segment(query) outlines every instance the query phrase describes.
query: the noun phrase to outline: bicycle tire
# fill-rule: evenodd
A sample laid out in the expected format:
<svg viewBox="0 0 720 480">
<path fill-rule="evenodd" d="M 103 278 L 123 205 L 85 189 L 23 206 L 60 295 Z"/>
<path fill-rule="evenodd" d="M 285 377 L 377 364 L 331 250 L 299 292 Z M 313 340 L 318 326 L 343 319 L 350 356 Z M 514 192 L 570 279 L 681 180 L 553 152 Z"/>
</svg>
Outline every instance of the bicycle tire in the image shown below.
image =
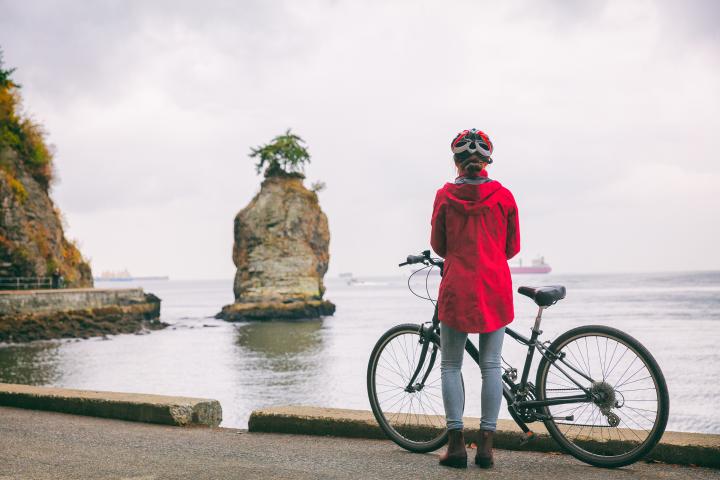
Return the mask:
<svg viewBox="0 0 720 480">
<path fill-rule="evenodd" d="M 444 445 L 448 437 L 441 397 L 439 409 L 435 406 L 430 409 L 434 415 L 425 415 L 417 413 L 406 413 L 405 423 L 392 421 L 394 415 L 398 420 L 398 414 L 383 410 L 382 400 L 378 398 L 378 386 L 389 380 L 377 373 L 384 352 L 390 352 L 390 346 L 392 341 L 404 335 L 419 343 L 421 326 L 417 324 L 401 324 L 390 329 L 383 334 L 376 343 L 369 358 L 367 374 L 367 390 L 372 411 L 380 427 L 389 438 L 401 447 L 412 452 L 425 453 L 436 450 Z M 413 372 L 416 366 L 413 362 L 418 359 L 414 356 L 411 361 L 408 354 L 408 365 L 401 365 L 402 372 Z M 434 346 L 440 347 L 440 340 L 438 334 L 432 333 L 431 338 Z M 439 352 L 431 370 L 439 372 L 440 364 L 440 357 Z M 439 379 L 438 372 L 436 377 L 427 379 L 436 383 Z M 424 363 L 429 365 L 430 349 Z M 404 392 L 408 395 L 413 395 L 418 393 Z M 412 412 L 412 400 L 410 400 L 410 409 Z M 397 395 L 404 395 L 400 391 Z M 421 405 L 420 410 L 425 410 Z M 431 397 L 426 395 L 426 399 Z"/>
<path fill-rule="evenodd" d="M 591 378 L 595 379 L 602 372 L 602 381 L 587 382 L 586 388 L 592 385 L 598 391 L 603 390 L 604 401 L 611 397 L 612 407 L 600 401 L 587 402 L 577 420 L 578 424 L 563 432 L 561 425 L 569 425 L 560 419 L 545 420 L 544 423 L 549 433 L 562 448 L 581 461 L 599 467 L 614 468 L 632 464 L 650 452 L 663 435 L 669 415 L 669 396 L 663 373 L 652 355 L 638 340 L 626 333 L 611 327 L 596 325 L 590 325 L 572 329 L 562 334 L 551 343 L 547 350 L 555 354 L 563 352 L 572 354 L 572 364 L 582 365 L 585 361 Z M 549 374 L 557 375 L 557 381 L 562 381 L 561 376 L 550 371 L 553 363 L 543 356 L 539 364 L 536 377 L 537 400 L 548 399 Z M 579 436 L 588 425 L 581 423 L 584 413 L 591 404 L 597 411 L 595 418 L 609 425 L 592 425 L 585 437 Z M 622 358 L 631 350 L 636 356 L 620 378 L 613 380 L 624 367 L 616 368 L 621 362 L 621 353 L 617 351 L 620 344 L 625 348 Z M 589 347 L 597 347 L 598 358 L 605 358 L 599 362 L 601 371 L 593 378 L 590 354 L 594 355 Z M 652 421 L 652 426 L 642 430 L 647 432 L 646 438 L 641 438 L 642 431 L 631 428 L 631 421 L 642 427 L 643 419 L 648 422 Z M 630 389 L 620 390 L 621 386 L 647 380 L 653 387 L 639 388 L 644 384 L 634 385 Z M 552 416 L 554 407 L 539 408 L 540 413 Z M 633 379 L 644 367 L 649 376 Z M 574 439 L 569 438 L 572 429 L 579 426 L 580 430 Z M 657 405 L 654 418 L 646 407 L 653 406 L 652 401 Z M 654 398 L 627 398 L 631 396 L 653 397 L 653 393 L 633 393 L 640 391 L 647 392 L 654 389 Z M 583 357 L 581 347 L 584 340 L 587 358 Z M 605 356 L 601 353 L 603 341 L 599 338 L 604 338 Z M 588 344 L 588 339 L 594 337 L 595 345 Z M 613 348 L 612 357 L 608 358 L 608 348 Z M 638 358 L 643 365 L 633 365 Z M 559 388 L 550 390 L 570 390 L 573 388 Z M 629 402 L 643 407 L 631 407 Z M 623 453 L 617 453 L 622 449 L 630 449 Z M 594 428 L 598 428 L 600 441 L 596 432 Z M 626 373 L 634 370 L 639 367 L 633 374 Z M 568 387 L 573 387 L 572 383 L 568 381 Z M 567 407 L 566 403 L 556 407 Z M 616 344 L 610 346 L 610 339 Z M 573 411 L 581 408 L 582 404 Z M 637 439 L 632 438 L 631 432 Z"/>
</svg>

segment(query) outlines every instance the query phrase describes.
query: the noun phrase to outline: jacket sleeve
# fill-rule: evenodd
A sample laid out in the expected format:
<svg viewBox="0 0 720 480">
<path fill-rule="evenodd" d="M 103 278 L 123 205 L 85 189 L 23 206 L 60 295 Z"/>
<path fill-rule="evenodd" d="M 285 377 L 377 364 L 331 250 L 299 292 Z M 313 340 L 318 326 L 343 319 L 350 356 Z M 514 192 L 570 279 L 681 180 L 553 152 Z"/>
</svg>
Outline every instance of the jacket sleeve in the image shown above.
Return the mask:
<svg viewBox="0 0 720 480">
<path fill-rule="evenodd" d="M 445 221 L 446 203 L 442 201 L 443 199 L 443 195 L 441 190 L 438 190 L 434 203 L 431 224 L 431 237 L 430 241 L 432 249 L 441 257 L 445 258 L 447 251 Z"/>
<path fill-rule="evenodd" d="M 508 260 L 514 257 L 520 250 L 520 240 L 519 221 L 517 205 L 511 194 L 511 204 L 508 210 L 507 223 L 506 248 L 505 249 L 506 257 Z"/>
</svg>

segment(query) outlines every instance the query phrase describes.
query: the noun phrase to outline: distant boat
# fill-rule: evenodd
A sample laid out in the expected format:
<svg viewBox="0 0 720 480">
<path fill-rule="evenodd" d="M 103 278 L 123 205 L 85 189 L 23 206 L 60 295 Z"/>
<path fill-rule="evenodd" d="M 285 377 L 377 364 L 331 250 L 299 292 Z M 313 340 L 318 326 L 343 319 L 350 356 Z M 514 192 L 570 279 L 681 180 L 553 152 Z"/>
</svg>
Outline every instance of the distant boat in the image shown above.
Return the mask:
<svg viewBox="0 0 720 480">
<path fill-rule="evenodd" d="M 360 280 L 358 278 L 354 277 L 352 273 L 349 272 L 339 273 L 339 278 L 344 280 L 348 286 L 386 286 L 390 284 L 388 282 L 384 282 Z"/>
<path fill-rule="evenodd" d="M 339 274 L 339 277 L 344 280 L 347 284 L 347 285 L 351 285 L 359 283 L 358 279 L 354 278 L 352 273 L 350 272 L 344 272 Z"/>
<path fill-rule="evenodd" d="M 99 277 L 94 277 L 94 281 L 125 281 L 148 280 L 162 280 L 164 281 L 169 280 L 169 276 L 146 276 L 136 277 L 132 276 L 128 270 L 125 269 L 120 271 L 103 271 Z"/>
<path fill-rule="evenodd" d="M 518 265 L 510 265 L 510 270 L 511 274 L 544 273 L 548 273 L 552 270 L 551 266 L 544 261 L 544 257 L 540 255 L 540 257 L 532 260 L 532 264 L 529 266 L 522 266 L 522 259 L 519 259 Z"/>
<path fill-rule="evenodd" d="M 169 280 L 169 276 L 143 276 L 139 277 L 116 277 L 112 278 L 102 277 L 94 277 L 94 281 L 114 282 L 133 281 L 137 281 L 141 280 L 146 281 L 150 280 L 157 281 L 165 281 Z"/>
<path fill-rule="evenodd" d="M 523 266 L 520 258 L 517 265 L 509 265 L 511 274 L 540 274 L 549 273 L 553 270 L 550 265 L 546 263 L 543 256 L 541 256 L 531 261 L 533 263 L 529 266 Z M 439 268 L 431 268 L 429 274 L 431 276 L 439 276 Z M 349 276 L 348 284 L 357 282 L 357 279 L 352 278 L 351 274 L 341 274 L 341 278 L 345 275 Z M 416 270 L 406 270 L 404 273 L 405 277 L 410 275 Z"/>
</svg>

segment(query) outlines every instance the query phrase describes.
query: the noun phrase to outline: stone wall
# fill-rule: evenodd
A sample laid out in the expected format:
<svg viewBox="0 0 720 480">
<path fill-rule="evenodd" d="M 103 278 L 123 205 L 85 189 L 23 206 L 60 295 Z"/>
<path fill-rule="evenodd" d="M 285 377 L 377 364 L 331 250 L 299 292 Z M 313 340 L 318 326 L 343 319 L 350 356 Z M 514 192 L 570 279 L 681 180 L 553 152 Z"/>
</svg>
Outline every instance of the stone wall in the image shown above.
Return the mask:
<svg viewBox="0 0 720 480">
<path fill-rule="evenodd" d="M 163 328 L 167 325 L 159 321 L 160 309 L 160 299 L 153 295 L 137 289 L 109 289 L 105 290 L 85 289 L 47 290 L 0 292 L 0 342 L 22 342 L 45 339 L 78 337 L 84 338 L 109 334 L 132 333 L 145 329 L 156 329 Z"/>
<path fill-rule="evenodd" d="M 0 317 L 5 314 L 27 312 L 76 310 L 117 305 L 130 305 L 147 302 L 146 295 L 140 287 L 131 289 L 74 289 L 17 291 L 8 292 L 0 291 Z"/>
</svg>

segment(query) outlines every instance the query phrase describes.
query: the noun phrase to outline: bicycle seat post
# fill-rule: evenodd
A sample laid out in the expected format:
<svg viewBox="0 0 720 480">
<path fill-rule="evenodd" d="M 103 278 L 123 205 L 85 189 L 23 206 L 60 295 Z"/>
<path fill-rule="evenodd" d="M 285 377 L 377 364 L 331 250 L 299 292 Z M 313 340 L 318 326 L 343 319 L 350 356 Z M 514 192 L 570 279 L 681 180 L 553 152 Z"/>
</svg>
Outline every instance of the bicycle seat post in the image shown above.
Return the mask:
<svg viewBox="0 0 720 480">
<path fill-rule="evenodd" d="M 532 330 L 533 334 L 538 335 L 542 333 L 540 329 L 541 319 L 543 310 L 547 307 L 544 307 L 540 306 L 536 317 L 534 325 Z"/>
</svg>

